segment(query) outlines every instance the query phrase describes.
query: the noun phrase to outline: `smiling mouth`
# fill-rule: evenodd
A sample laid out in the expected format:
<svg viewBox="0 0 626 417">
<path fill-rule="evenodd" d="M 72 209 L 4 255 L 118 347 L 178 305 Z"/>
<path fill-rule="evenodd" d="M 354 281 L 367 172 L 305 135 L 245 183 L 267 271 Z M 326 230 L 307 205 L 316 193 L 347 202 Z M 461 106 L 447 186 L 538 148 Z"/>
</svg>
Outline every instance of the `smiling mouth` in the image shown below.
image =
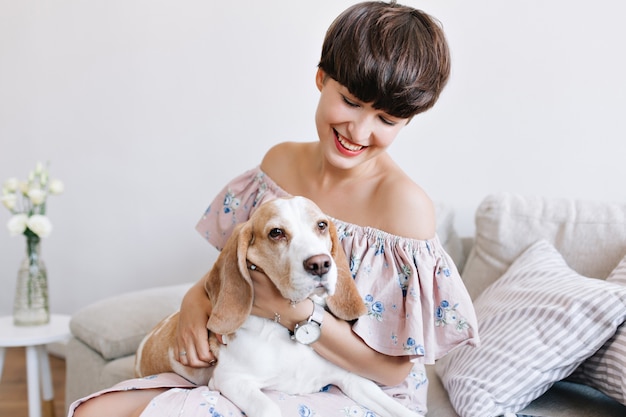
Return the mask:
<svg viewBox="0 0 626 417">
<path fill-rule="evenodd" d="M 365 148 L 365 146 L 357 145 L 349 141 L 342 136 L 335 130 L 333 128 L 335 135 L 335 136 L 340 145 L 345 149 L 352 152 L 356 152 L 360 151 Z"/>
</svg>

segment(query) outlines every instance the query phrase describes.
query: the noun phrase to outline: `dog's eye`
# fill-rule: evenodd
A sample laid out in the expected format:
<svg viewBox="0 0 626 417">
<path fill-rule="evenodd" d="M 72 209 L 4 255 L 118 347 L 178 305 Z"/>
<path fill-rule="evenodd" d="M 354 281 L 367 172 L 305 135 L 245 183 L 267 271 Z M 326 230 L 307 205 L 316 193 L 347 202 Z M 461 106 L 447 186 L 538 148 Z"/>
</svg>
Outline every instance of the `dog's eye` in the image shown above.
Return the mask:
<svg viewBox="0 0 626 417">
<path fill-rule="evenodd" d="M 269 237 L 273 239 L 280 239 L 285 237 L 285 234 L 283 230 L 279 228 L 272 228 L 269 233 Z"/>
<path fill-rule="evenodd" d="M 319 231 L 325 231 L 328 227 L 328 223 L 325 221 L 320 221 L 317 226 Z"/>
</svg>

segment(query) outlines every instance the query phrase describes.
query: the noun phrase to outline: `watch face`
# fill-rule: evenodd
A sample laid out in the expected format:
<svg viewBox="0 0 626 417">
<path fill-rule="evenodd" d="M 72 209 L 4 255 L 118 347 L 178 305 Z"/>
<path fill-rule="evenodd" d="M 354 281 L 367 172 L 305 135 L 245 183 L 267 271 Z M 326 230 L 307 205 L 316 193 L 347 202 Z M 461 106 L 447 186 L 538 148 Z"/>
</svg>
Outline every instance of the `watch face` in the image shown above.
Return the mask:
<svg viewBox="0 0 626 417">
<path fill-rule="evenodd" d="M 318 340 L 321 334 L 321 328 L 315 323 L 310 322 L 299 326 L 295 330 L 295 337 L 297 341 L 303 344 L 310 344 Z"/>
</svg>

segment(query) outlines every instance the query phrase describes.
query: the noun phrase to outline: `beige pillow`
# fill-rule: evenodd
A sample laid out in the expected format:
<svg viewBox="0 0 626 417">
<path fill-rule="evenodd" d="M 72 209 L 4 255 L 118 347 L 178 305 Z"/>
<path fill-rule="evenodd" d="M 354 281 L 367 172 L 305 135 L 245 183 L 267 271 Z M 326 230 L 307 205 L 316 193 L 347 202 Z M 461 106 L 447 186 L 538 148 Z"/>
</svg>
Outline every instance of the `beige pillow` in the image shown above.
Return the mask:
<svg viewBox="0 0 626 417">
<path fill-rule="evenodd" d="M 449 395 L 451 403 L 459 415 L 465 417 L 486 417 L 518 412 L 544 393 L 556 382 L 566 377 L 587 358 L 592 355 L 611 337 L 626 318 L 626 286 L 582 276 L 570 269 L 556 249 L 548 241 L 542 240 L 531 246 L 518 257 L 504 275 L 481 294 L 475 303 L 481 342 L 479 347 L 461 346 L 437 362 L 436 370 Z"/>
<path fill-rule="evenodd" d="M 501 276 L 518 256 L 533 243 L 542 238 L 553 244 L 562 255 L 571 268 L 580 274 L 604 279 L 619 261 L 626 246 L 626 204 L 516 195 L 508 192 L 487 196 L 477 209 L 475 218 L 476 226 L 476 235 L 474 245 L 467 259 L 462 275 L 473 300 L 486 288 Z"/>
<path fill-rule="evenodd" d="M 586 360 L 572 375 L 571 380 L 589 385 L 599 390 L 609 396 L 626 405 L 626 325 L 622 324 L 611 338 L 591 357 Z M 626 286 L 626 255 L 617 267 L 610 275 L 606 281 Z"/>
<path fill-rule="evenodd" d="M 101 300 L 80 310 L 73 315 L 70 324 L 72 334 L 95 351 L 102 355 L 106 361 L 128 355 L 134 354 L 139 344 L 146 334 L 161 320 L 179 308 L 181 300 L 192 284 L 181 284 L 131 292 Z"/>
<path fill-rule="evenodd" d="M 435 207 L 437 226 L 437 234 L 443 247 L 453 260 L 458 270 L 462 270 L 465 261 L 461 239 L 456 231 L 454 224 L 454 212 L 449 207 L 442 203 L 435 202 Z"/>
</svg>

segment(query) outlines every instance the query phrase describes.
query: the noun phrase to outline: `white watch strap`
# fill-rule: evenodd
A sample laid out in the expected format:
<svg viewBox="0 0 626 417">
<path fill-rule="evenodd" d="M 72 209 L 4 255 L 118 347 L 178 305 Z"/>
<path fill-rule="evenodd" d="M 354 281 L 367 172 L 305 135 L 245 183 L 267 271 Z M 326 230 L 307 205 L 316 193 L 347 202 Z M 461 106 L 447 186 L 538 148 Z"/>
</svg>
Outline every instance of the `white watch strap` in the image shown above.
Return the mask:
<svg viewBox="0 0 626 417">
<path fill-rule="evenodd" d="M 318 304 L 313 301 L 314 307 L 313 311 L 311 315 L 308 320 L 309 322 L 311 321 L 316 322 L 321 328 L 322 324 L 325 310 L 324 307 L 319 304 Z"/>
</svg>

